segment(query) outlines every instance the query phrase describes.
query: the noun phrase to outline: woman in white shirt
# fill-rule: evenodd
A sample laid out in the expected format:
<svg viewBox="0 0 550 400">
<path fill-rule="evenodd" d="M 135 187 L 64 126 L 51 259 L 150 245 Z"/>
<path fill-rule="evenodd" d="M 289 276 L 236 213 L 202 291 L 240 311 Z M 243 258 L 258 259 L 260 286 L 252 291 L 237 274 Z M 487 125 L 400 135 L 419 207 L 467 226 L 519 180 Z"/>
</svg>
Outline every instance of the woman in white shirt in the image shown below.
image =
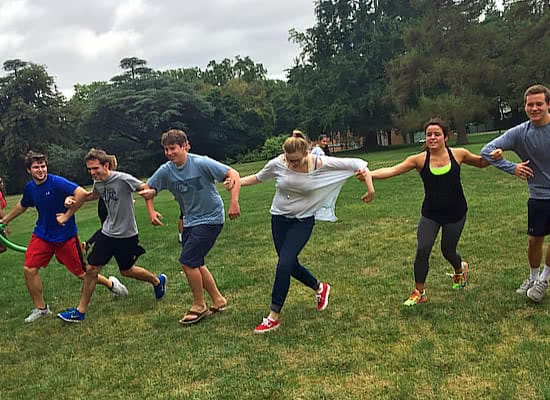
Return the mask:
<svg viewBox="0 0 550 400">
<path fill-rule="evenodd" d="M 288 138 L 283 145 L 284 154 L 269 161 L 261 171 L 256 174 L 241 178 L 241 186 L 250 186 L 272 179 L 276 179 L 276 190 L 270 212 L 272 216 L 271 220 L 273 241 L 279 258 L 276 270 L 269 315 L 255 329 L 254 333 L 263 333 L 279 328 L 279 316 L 289 289 L 291 276 L 316 291 L 317 308 L 320 312 L 327 307 L 330 287 L 327 283 L 321 282 L 306 268 L 298 262 L 298 256 L 310 238 L 315 221 L 315 215 L 326 202 L 327 196 L 337 194 L 347 178 L 360 171 L 368 191 L 361 198 L 363 202 L 368 203 L 374 198 L 374 187 L 365 161 L 360 159 L 312 156 L 308 150 L 308 141 L 299 135 Z"/>
</svg>

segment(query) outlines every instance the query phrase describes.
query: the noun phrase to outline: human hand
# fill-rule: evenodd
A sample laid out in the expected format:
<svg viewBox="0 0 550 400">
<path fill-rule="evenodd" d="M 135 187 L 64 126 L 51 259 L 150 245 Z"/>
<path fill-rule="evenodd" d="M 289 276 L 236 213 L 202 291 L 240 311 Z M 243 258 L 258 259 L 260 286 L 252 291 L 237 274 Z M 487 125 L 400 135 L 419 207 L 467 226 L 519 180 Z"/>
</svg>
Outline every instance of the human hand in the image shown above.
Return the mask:
<svg viewBox="0 0 550 400">
<path fill-rule="evenodd" d="M 528 179 L 533 177 L 534 175 L 533 170 L 529 167 L 526 165 L 529 164 L 529 160 L 525 161 L 517 164 L 515 169 L 514 174 L 522 179 Z"/>
<path fill-rule="evenodd" d="M 140 195 L 146 200 L 150 200 L 154 198 L 156 194 L 156 190 L 152 188 L 147 188 L 149 189 L 144 189 L 137 192 Z"/>
<path fill-rule="evenodd" d="M 492 160 L 499 160 L 503 158 L 504 152 L 502 149 L 498 148 L 496 149 L 490 153 L 490 156 Z"/>
<path fill-rule="evenodd" d="M 364 203 L 368 203 L 374 200 L 375 193 L 373 190 L 372 192 L 368 192 L 364 194 L 361 198 L 361 199 Z"/>
<path fill-rule="evenodd" d="M 75 201 L 74 196 L 68 196 L 65 198 L 64 205 L 67 208 L 69 208 L 75 204 Z"/>
<path fill-rule="evenodd" d="M 155 211 L 151 212 L 153 213 L 149 213 L 149 217 L 152 224 L 153 225 L 158 226 L 162 226 L 164 225 L 161 220 L 163 217 L 159 212 Z"/>
<path fill-rule="evenodd" d="M 229 178 L 230 177 L 226 178 L 223 184 L 225 189 L 229 191 L 231 191 L 233 188 L 235 184 L 235 179 Z"/>
<path fill-rule="evenodd" d="M 355 173 L 355 177 L 360 181 L 365 182 L 365 176 L 363 171 L 361 170 L 356 170 Z"/>
<path fill-rule="evenodd" d="M 240 207 L 238 203 L 234 204 L 230 204 L 228 211 L 228 215 L 231 221 L 239 217 L 240 215 Z"/>
<path fill-rule="evenodd" d="M 56 219 L 58 224 L 62 226 L 65 226 L 66 223 L 69 219 L 66 214 L 67 213 L 56 213 Z"/>
</svg>

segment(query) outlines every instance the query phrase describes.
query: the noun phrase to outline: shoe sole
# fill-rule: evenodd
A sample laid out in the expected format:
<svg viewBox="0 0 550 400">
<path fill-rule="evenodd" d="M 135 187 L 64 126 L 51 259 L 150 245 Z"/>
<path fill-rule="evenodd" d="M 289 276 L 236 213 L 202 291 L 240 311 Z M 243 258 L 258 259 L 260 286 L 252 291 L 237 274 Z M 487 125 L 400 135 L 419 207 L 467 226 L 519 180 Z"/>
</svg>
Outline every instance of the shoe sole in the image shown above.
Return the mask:
<svg viewBox="0 0 550 400">
<path fill-rule="evenodd" d="M 256 330 L 255 328 L 254 333 L 257 334 L 262 334 L 276 330 L 279 328 L 280 324 L 277 325 L 271 328 L 262 330 Z"/>
<path fill-rule="evenodd" d="M 325 299 L 325 304 L 320 308 L 318 308 L 318 311 L 322 311 L 326 309 L 328 307 L 330 291 L 331 290 L 331 286 L 327 284 L 327 291 Z"/>
<path fill-rule="evenodd" d="M 25 323 L 31 323 L 36 321 L 41 318 L 46 317 L 52 314 L 51 311 L 50 313 L 44 314 L 30 320 L 29 321 L 26 317 L 24 320 Z"/>
<path fill-rule="evenodd" d="M 540 298 L 535 298 L 530 295 L 529 292 L 532 289 L 530 289 L 526 292 L 526 296 L 531 300 L 536 303 L 540 303 L 544 297 L 544 293 Z"/>
<path fill-rule="evenodd" d="M 79 320 L 66 318 L 61 315 L 62 314 L 57 314 L 57 317 L 64 321 L 64 322 L 73 323 L 79 323 L 83 321 L 84 320 Z"/>
</svg>

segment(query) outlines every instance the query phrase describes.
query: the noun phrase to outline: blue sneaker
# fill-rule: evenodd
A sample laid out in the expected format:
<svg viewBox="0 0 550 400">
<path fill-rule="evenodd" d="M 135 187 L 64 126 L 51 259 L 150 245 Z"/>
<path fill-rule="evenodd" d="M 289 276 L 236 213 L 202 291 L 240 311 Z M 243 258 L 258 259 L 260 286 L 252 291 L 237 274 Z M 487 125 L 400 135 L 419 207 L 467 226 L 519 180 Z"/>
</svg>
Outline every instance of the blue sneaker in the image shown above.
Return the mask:
<svg viewBox="0 0 550 400">
<path fill-rule="evenodd" d="M 167 278 L 165 274 L 162 274 L 158 276 L 159 281 L 160 279 L 160 284 L 154 287 L 155 296 L 158 301 L 160 299 L 165 295 L 166 291 L 166 286 Z"/>
<path fill-rule="evenodd" d="M 74 308 L 69 308 L 65 311 L 57 314 L 57 316 L 65 322 L 78 323 L 84 320 L 86 314 L 84 313 L 79 312 L 76 307 Z"/>
</svg>

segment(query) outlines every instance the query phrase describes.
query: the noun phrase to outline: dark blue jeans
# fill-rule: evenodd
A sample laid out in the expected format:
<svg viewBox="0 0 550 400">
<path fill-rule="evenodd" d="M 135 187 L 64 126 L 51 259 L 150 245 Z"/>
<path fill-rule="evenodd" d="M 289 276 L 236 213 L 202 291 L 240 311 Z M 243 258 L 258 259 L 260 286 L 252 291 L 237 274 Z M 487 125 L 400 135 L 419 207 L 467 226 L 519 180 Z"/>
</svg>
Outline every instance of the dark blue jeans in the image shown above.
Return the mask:
<svg viewBox="0 0 550 400">
<path fill-rule="evenodd" d="M 320 282 L 302 265 L 298 262 L 298 256 L 310 238 L 315 222 L 314 216 L 305 219 L 289 218 L 282 216 L 272 215 L 271 221 L 273 242 L 279 258 L 276 270 L 270 309 L 275 312 L 280 312 L 287 296 L 290 285 L 290 280 L 291 276 L 314 290 L 319 288 Z"/>
</svg>

